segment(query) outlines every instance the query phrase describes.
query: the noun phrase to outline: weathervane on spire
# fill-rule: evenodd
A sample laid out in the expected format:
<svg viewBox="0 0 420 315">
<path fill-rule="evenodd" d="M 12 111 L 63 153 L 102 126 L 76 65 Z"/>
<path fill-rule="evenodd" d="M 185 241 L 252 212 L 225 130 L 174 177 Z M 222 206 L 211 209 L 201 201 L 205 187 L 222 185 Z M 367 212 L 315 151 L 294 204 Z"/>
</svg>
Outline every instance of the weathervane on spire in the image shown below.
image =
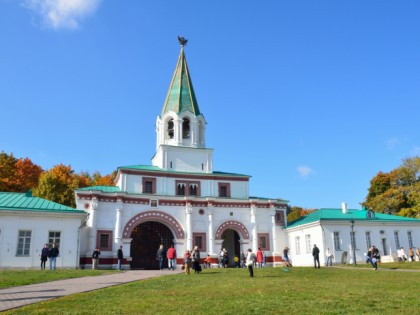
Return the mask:
<svg viewBox="0 0 420 315">
<path fill-rule="evenodd" d="M 178 36 L 178 40 L 181 46 L 183 47 L 187 44 L 188 40 L 183 37 Z"/>
</svg>

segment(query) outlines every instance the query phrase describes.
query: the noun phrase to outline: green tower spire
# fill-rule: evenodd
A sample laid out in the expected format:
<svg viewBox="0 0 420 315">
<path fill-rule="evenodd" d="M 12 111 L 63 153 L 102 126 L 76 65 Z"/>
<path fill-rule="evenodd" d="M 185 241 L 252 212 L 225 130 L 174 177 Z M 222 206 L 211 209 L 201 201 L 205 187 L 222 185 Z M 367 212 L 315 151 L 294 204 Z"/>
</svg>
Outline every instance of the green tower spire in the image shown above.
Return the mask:
<svg viewBox="0 0 420 315">
<path fill-rule="evenodd" d="M 181 45 L 181 50 L 173 77 L 167 94 L 161 114 L 162 117 L 167 111 L 172 111 L 178 114 L 185 111 L 189 111 L 198 117 L 201 114 L 199 108 L 196 98 L 184 53 L 184 47 L 188 41 L 182 37 L 178 37 L 179 42 Z"/>
</svg>

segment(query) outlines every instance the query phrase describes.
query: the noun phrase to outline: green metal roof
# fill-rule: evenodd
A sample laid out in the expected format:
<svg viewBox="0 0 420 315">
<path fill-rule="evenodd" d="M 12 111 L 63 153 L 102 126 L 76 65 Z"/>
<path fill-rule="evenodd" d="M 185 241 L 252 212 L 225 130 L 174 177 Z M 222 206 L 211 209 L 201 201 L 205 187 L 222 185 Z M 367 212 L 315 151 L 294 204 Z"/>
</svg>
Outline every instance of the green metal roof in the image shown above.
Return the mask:
<svg viewBox="0 0 420 315">
<path fill-rule="evenodd" d="M 85 211 L 81 210 L 77 210 L 73 208 L 57 203 L 44 199 L 37 197 L 33 197 L 30 192 L 24 193 L 0 192 L 0 210 L 25 211 L 37 211 L 41 212 L 45 211 L 52 212 L 85 213 Z"/>
<path fill-rule="evenodd" d="M 172 111 L 178 114 L 187 110 L 197 116 L 201 115 L 196 98 L 192 83 L 187 64 L 184 52 L 184 46 L 182 46 L 174 74 L 167 94 L 161 114 L 162 117 L 167 111 Z"/>
<path fill-rule="evenodd" d="M 359 221 L 382 222 L 416 222 L 420 224 L 420 220 L 418 219 L 399 216 L 380 213 L 374 212 L 375 218 L 367 218 L 367 209 L 358 210 L 356 209 L 348 209 L 346 213 L 342 213 L 342 209 L 322 208 L 296 220 L 289 223 L 286 228 L 290 228 L 318 221 L 326 220 L 337 221 L 352 221 L 350 220 Z"/>
<path fill-rule="evenodd" d="M 90 186 L 88 187 L 79 188 L 76 190 L 81 191 L 90 191 L 94 190 L 104 192 L 111 193 L 120 192 L 120 188 L 117 186 Z"/>
<path fill-rule="evenodd" d="M 243 174 L 231 173 L 215 171 L 211 173 L 204 173 L 186 172 L 172 171 L 164 170 L 158 167 L 149 165 L 132 165 L 128 166 L 122 166 L 117 169 L 118 172 L 123 169 L 129 170 L 133 170 L 152 171 L 165 173 L 178 174 L 196 175 L 205 176 L 217 176 L 224 177 L 222 176 L 241 177 L 247 177 L 247 178 L 251 177 L 251 176 Z"/>
</svg>

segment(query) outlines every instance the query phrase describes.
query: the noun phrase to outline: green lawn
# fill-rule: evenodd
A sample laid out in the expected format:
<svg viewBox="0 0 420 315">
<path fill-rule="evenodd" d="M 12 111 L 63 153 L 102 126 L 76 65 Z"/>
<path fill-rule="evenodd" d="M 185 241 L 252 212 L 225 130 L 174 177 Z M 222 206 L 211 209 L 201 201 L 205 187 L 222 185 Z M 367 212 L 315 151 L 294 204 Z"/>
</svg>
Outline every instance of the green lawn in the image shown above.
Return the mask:
<svg viewBox="0 0 420 315">
<path fill-rule="evenodd" d="M 281 268 L 273 268 L 255 269 L 255 278 L 250 278 L 246 269 L 214 269 L 207 269 L 199 275 L 175 274 L 136 282 L 86 293 L 78 294 L 9 311 L 4 314 L 111 314 L 284 314 L 417 314 L 419 309 L 420 272 L 388 271 L 374 271 L 370 269 L 308 268 L 292 268 L 288 273 Z"/>
<path fill-rule="evenodd" d="M 113 270 L 58 270 L 54 271 L 46 270 L 0 270 L 0 289 L 2 289 L 10 287 L 26 285 L 65 279 L 82 277 L 114 273 L 117 271 Z"/>
<path fill-rule="evenodd" d="M 390 269 L 394 270 L 397 269 L 416 270 L 420 270 L 420 262 L 395 262 L 391 263 L 379 263 L 378 266 L 379 269 Z M 342 266 L 358 268 L 365 268 L 372 269 L 372 265 L 369 263 L 370 264 L 362 263 L 358 263 L 356 266 L 352 265 L 342 265 Z"/>
</svg>

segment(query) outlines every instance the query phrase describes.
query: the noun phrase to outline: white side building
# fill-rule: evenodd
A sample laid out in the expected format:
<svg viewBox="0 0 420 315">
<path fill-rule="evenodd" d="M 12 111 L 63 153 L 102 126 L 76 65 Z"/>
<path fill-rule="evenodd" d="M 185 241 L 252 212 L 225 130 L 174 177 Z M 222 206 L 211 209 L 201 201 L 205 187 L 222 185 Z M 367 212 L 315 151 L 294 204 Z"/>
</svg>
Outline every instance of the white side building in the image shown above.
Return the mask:
<svg viewBox="0 0 420 315">
<path fill-rule="evenodd" d="M 0 192 L 0 268 L 40 268 L 40 254 L 42 249 L 46 243 L 51 244 L 55 242 L 61 253 L 57 259 L 57 268 L 75 268 L 79 267 L 79 247 L 80 243 L 79 232 L 87 217 L 87 213 L 82 210 L 78 210 L 55 203 L 47 200 L 32 196 L 30 192 L 22 193 Z"/>
<path fill-rule="evenodd" d="M 401 247 L 415 249 L 419 246 L 420 234 L 420 220 L 416 219 L 380 213 L 376 213 L 366 209 L 359 210 L 348 209 L 344 203 L 341 209 L 320 209 L 306 216 L 289 223 L 285 228 L 288 238 L 291 259 L 294 266 L 314 266 L 312 252 L 314 243 L 320 250 L 320 263 L 325 266 L 327 247 L 334 255 L 333 264 L 341 264 L 366 263 L 366 254 L 369 247 L 373 245 L 379 249 L 382 263 L 396 261 L 397 249 Z"/>
</svg>

